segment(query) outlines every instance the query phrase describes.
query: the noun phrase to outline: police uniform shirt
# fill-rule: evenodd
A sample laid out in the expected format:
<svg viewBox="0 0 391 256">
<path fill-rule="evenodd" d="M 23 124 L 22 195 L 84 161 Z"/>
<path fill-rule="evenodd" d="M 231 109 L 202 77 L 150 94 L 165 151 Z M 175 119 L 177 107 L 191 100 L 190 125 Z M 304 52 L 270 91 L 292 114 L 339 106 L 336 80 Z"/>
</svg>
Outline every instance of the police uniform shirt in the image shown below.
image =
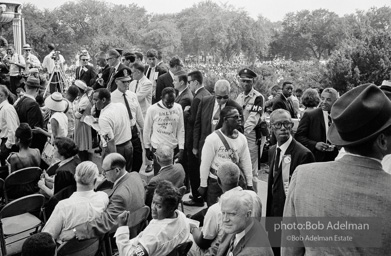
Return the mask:
<svg viewBox="0 0 391 256">
<path fill-rule="evenodd" d="M 262 94 L 257 91 L 253 88 L 252 89 L 247 96 L 246 94 L 245 96 L 244 92 L 240 93 L 235 101 L 243 108 L 243 112 L 244 126 L 247 131 L 246 126 L 249 130 L 248 133 L 252 131 L 258 123 L 258 122 L 260 118 L 262 116 L 257 113 L 260 111 L 252 111 L 254 104 L 255 99 L 259 96 L 263 97 Z M 249 119 L 250 114 L 254 115 L 258 118 L 253 118 Z M 265 102 L 263 100 L 262 112 L 264 107 Z"/>
</svg>

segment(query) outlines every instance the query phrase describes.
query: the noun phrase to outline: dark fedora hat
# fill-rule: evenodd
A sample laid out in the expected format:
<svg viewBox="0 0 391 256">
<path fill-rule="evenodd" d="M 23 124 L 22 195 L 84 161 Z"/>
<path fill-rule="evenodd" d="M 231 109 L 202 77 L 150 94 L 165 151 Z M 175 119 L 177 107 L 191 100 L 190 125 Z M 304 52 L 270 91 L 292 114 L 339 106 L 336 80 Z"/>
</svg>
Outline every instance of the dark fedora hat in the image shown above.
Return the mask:
<svg viewBox="0 0 391 256">
<path fill-rule="evenodd" d="M 333 122 L 328 131 L 328 138 L 330 142 L 338 146 L 347 146 L 360 144 L 374 137 L 380 132 L 391 125 L 391 102 L 382 91 L 375 84 L 364 84 L 366 85 L 361 85 L 347 92 L 335 102 L 331 110 L 331 117 Z"/>
</svg>

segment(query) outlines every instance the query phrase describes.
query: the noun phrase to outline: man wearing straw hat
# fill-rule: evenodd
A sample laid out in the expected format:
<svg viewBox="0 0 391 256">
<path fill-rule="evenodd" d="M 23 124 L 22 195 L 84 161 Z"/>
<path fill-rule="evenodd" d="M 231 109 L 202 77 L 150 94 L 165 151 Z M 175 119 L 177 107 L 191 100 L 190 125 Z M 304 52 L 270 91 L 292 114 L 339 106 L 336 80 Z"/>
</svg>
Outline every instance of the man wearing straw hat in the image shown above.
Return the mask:
<svg viewBox="0 0 391 256">
<path fill-rule="evenodd" d="M 31 44 L 24 44 L 23 47 L 24 52 L 23 56 L 25 60 L 26 66 L 26 73 L 29 73 L 29 69 L 36 68 L 38 69 L 41 68 L 41 63 L 37 57 L 31 53 L 32 49 L 30 45 Z"/>
<path fill-rule="evenodd" d="M 391 223 L 388 216 L 391 211 L 391 176 L 382 169 L 381 161 L 384 156 L 391 153 L 391 102 L 383 92 L 376 86 L 372 84 L 365 84 L 357 87 L 346 93 L 335 102 L 331 110 L 331 116 L 333 122 L 328 131 L 328 139 L 335 145 L 344 147 L 347 153 L 340 160 L 324 163 L 315 163 L 299 166 L 294 172 L 289 189 L 284 209 L 284 218 L 293 216 L 296 221 L 299 217 L 333 217 L 329 220 L 333 225 L 336 221 L 357 223 L 370 222 L 368 229 L 361 233 L 357 228 L 332 230 L 331 234 L 349 235 L 351 239 L 346 243 L 334 240 L 315 244 L 308 240 L 297 241 L 292 244 L 288 240 L 292 238 L 292 232 L 282 229 L 282 247 L 282 255 L 388 255 L 391 250 Z M 293 235 L 305 236 L 309 232 L 305 230 L 294 230 Z M 325 220 L 322 218 L 311 219 L 315 222 Z M 358 220 L 353 220 L 348 217 L 363 217 Z M 318 229 L 313 235 L 318 235 L 322 230 Z M 375 217 L 371 223 L 368 217 Z"/>
</svg>

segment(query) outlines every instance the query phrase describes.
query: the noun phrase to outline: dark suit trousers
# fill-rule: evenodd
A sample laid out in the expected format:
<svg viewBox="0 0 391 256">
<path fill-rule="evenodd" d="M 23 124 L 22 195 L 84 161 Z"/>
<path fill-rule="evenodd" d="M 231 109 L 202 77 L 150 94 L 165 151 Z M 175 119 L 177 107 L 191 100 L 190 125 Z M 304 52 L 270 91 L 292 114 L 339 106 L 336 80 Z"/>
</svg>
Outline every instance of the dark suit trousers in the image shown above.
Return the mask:
<svg viewBox="0 0 391 256">
<path fill-rule="evenodd" d="M 132 167 L 132 171 L 139 172 L 140 169 L 143 163 L 143 156 L 142 158 L 143 151 L 140 138 L 138 137 L 140 136 L 133 136 L 133 133 L 131 141 L 133 146 L 133 158 Z"/>
<path fill-rule="evenodd" d="M 132 143 L 130 139 L 129 141 L 119 145 L 116 145 L 116 151 L 124 157 L 126 161 L 126 170 L 127 172 L 131 172 L 132 168 L 133 148 Z"/>
<path fill-rule="evenodd" d="M 193 154 L 191 150 L 188 150 L 187 154 L 188 160 L 188 164 L 187 168 L 188 172 L 188 176 L 190 183 L 192 193 L 193 197 L 193 201 L 203 201 L 202 198 L 199 200 L 196 199 L 200 197 L 200 194 L 198 193 L 198 189 L 200 185 L 200 162 L 198 158 Z"/>
</svg>

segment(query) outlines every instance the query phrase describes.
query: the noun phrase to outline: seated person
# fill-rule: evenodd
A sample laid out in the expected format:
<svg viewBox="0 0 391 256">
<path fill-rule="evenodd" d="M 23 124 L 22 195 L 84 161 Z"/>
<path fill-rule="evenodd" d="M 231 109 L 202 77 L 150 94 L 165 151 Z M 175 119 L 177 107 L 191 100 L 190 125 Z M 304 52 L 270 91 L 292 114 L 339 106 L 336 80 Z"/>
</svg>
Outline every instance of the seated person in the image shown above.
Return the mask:
<svg viewBox="0 0 391 256">
<path fill-rule="evenodd" d="M 42 183 L 40 187 L 47 195 L 51 196 L 66 187 L 73 184 L 72 179 L 69 179 L 69 175 L 71 178 L 74 176 L 76 167 L 81 161 L 77 154 L 78 154 L 78 148 L 73 140 L 65 137 L 58 137 L 54 139 L 54 158 L 60 161 L 50 166 L 46 172 L 44 172 L 44 179 L 45 183 Z M 62 175 L 59 175 L 56 180 L 55 177 L 60 171 L 69 171 L 68 177 L 63 173 L 65 180 L 61 179 Z M 72 182 L 70 183 L 66 181 Z"/>
<path fill-rule="evenodd" d="M 183 168 L 181 164 L 177 163 L 173 164 L 173 152 L 172 148 L 167 145 L 160 145 L 157 149 L 155 153 L 156 159 L 158 163 L 161 167 L 157 175 L 152 178 L 149 182 L 146 188 L 146 205 L 151 206 L 153 194 L 157 184 L 161 180 L 167 180 L 171 182 L 175 187 L 179 188 L 184 185 L 185 173 Z"/>
<path fill-rule="evenodd" d="M 253 201 L 250 195 L 244 191 L 237 191 L 231 190 L 223 194 L 220 199 L 222 220 L 222 229 L 224 233 L 220 240 L 216 256 L 217 255 L 257 255 L 272 256 L 273 254 L 266 232 L 261 223 L 251 216 L 253 205 Z"/>
<path fill-rule="evenodd" d="M 23 243 L 21 256 L 55 256 L 56 254 L 56 244 L 52 237 L 49 233 L 43 232 L 41 232 L 33 235 L 26 239 L 24 243 Z"/>
<path fill-rule="evenodd" d="M 77 191 L 73 193 L 71 197 L 63 200 L 58 203 L 48 221 L 43 229 L 43 232 L 47 232 L 51 234 L 56 241 L 63 230 L 71 230 L 76 226 L 87 221 L 97 218 L 107 207 L 109 200 L 107 194 L 103 192 L 94 192 L 94 186 L 99 173 L 98 168 L 92 161 L 85 161 L 78 165 L 76 169 L 75 178 L 77 187 Z"/>
<path fill-rule="evenodd" d="M 191 228 L 192 238 L 194 242 L 190 250 L 189 254 L 193 256 L 198 255 L 206 255 L 215 254 L 217 250 L 219 233 L 221 235 L 221 224 L 222 220 L 221 203 L 217 202 L 208 209 L 204 218 L 202 230 L 195 227 Z M 250 190 L 244 190 L 238 185 L 239 181 L 240 170 L 238 166 L 231 162 L 221 164 L 217 171 L 218 183 L 224 193 L 232 191 L 243 191 L 251 196 L 252 202 L 252 207 L 251 216 L 260 221 L 262 213 L 262 205 L 261 200 L 255 192 Z"/>
<path fill-rule="evenodd" d="M 138 254 L 142 255 L 155 256 L 167 255 L 178 245 L 187 241 L 188 241 L 190 233 L 189 225 L 184 214 L 177 210 L 181 196 L 179 193 L 177 188 L 169 181 L 161 180 L 157 186 L 153 198 L 151 210 L 153 219 L 145 229 L 136 237 L 130 240 L 129 239 L 129 229 L 127 225 L 127 221 L 130 213 L 126 211 L 120 214 L 117 219 L 119 228 L 117 230 L 115 236 L 120 256 L 130 256 Z"/>
<path fill-rule="evenodd" d="M 27 123 L 21 123 L 19 127 L 16 129 L 15 134 L 16 144 L 19 148 L 19 152 L 15 153 L 11 153 L 8 158 L 8 162 L 10 163 L 11 168 L 11 172 L 19 170 L 23 168 L 32 167 L 39 167 L 41 162 L 41 155 L 39 149 L 29 147 L 33 136 L 31 128 Z"/>
</svg>

